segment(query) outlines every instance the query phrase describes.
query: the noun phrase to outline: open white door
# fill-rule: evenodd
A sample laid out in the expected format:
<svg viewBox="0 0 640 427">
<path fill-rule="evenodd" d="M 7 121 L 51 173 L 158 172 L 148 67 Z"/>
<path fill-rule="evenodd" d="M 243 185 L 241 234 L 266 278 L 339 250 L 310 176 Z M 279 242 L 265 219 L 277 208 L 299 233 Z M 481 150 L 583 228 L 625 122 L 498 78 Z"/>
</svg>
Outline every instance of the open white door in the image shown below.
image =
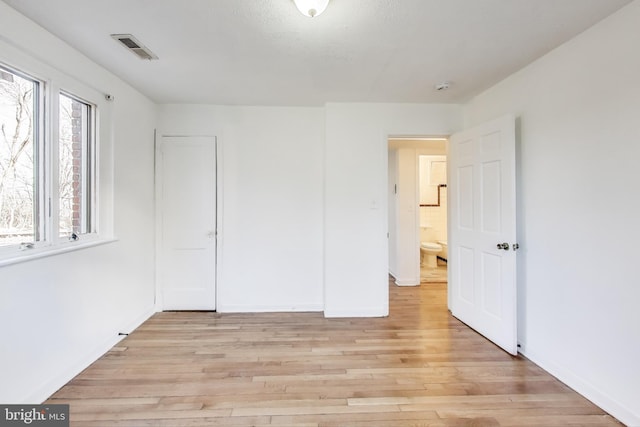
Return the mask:
<svg viewBox="0 0 640 427">
<path fill-rule="evenodd" d="M 215 276 L 216 272 L 216 142 L 215 137 L 171 137 L 163 136 L 158 151 L 158 160 L 159 238 L 158 276 L 160 296 L 160 305 L 163 310 L 215 310 L 216 306 Z"/>
<path fill-rule="evenodd" d="M 449 144 L 450 230 L 449 238 L 450 278 L 450 306 L 453 315 L 511 354 L 517 354 L 517 337 L 516 248 L 515 163 L 515 120 L 513 116 L 507 116 L 451 136 Z"/>
</svg>

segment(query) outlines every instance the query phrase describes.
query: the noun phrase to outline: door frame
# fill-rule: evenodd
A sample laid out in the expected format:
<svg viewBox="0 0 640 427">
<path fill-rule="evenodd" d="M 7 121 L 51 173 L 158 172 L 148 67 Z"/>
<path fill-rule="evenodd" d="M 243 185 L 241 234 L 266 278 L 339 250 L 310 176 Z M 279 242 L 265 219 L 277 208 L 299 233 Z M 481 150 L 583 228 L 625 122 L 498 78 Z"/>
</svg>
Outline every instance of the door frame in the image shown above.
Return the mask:
<svg viewBox="0 0 640 427">
<path fill-rule="evenodd" d="M 450 182 L 451 167 L 449 167 L 451 155 L 450 143 L 450 139 L 453 134 L 465 131 L 468 128 L 465 127 L 455 132 L 445 135 L 430 134 L 426 133 L 418 136 L 420 134 L 413 134 L 409 135 L 401 133 L 384 132 L 384 159 L 385 175 L 384 193 L 387 198 L 387 206 L 390 202 L 388 195 L 388 185 L 389 175 L 388 162 L 389 140 L 396 138 L 404 139 L 437 138 L 446 138 L 447 181 Z M 519 229 L 519 223 L 517 219 L 519 215 L 518 202 L 520 196 L 517 191 L 518 169 L 518 118 L 512 115 L 508 115 L 513 118 L 515 129 L 515 154 L 514 165 L 515 169 L 513 186 L 514 185 L 516 189 L 515 196 L 516 234 L 514 240 L 515 243 L 518 239 Z M 447 303 L 448 309 L 451 313 L 452 307 L 452 293 L 451 289 L 452 277 L 452 270 L 448 264 L 447 279 Z M 447 210 L 447 237 L 449 248 L 450 248 L 449 242 L 451 234 L 451 219 L 453 210 L 450 203 L 448 203 Z M 516 298 L 515 302 L 516 316 L 516 321 L 518 320 L 517 311 L 520 301 L 520 297 L 517 293 L 518 283 L 517 265 L 515 278 L 516 282 Z M 385 215 L 385 226 L 388 234 L 389 220 L 387 207 Z M 388 263 L 390 246 L 387 239 L 386 250 Z M 516 342 L 520 341 L 518 335 L 518 329 L 516 326 Z M 448 194 L 448 201 L 454 196 L 450 191 Z M 483 336 L 487 341 L 492 342 L 490 339 Z M 387 292 L 387 306 L 389 301 Z M 417 216 L 419 222 L 419 212 Z"/>
<path fill-rule="evenodd" d="M 413 217 L 414 225 L 413 238 L 414 247 L 411 252 L 412 264 L 417 283 L 409 282 L 411 283 L 398 282 L 398 278 L 394 277 L 398 286 L 420 286 L 420 217 L 419 198 L 419 155 L 426 155 L 443 156 L 448 159 L 448 140 L 449 136 L 438 134 L 406 135 L 398 133 L 387 133 L 385 140 L 385 150 L 384 154 L 385 162 L 385 185 L 386 205 L 387 209 L 386 220 L 387 233 L 389 237 L 387 241 L 386 250 L 388 263 L 391 247 L 388 241 L 392 237 L 389 228 L 389 207 L 392 201 L 389 197 L 388 184 L 390 178 L 389 161 L 389 151 L 392 149 L 390 140 L 404 140 L 408 141 L 406 147 L 396 147 L 393 149 L 406 148 L 413 150 L 413 157 L 412 161 L 415 175 L 413 182 L 414 188 L 413 197 L 416 207 Z M 429 142 L 439 142 L 444 143 L 444 147 L 428 147 Z M 450 212 L 447 208 L 447 233 Z M 398 215 L 396 212 L 396 225 L 398 222 Z M 396 226 L 396 235 L 394 236 L 397 240 L 397 231 L 398 227 Z M 392 207 L 397 210 L 398 206 L 396 205 Z"/>
<path fill-rule="evenodd" d="M 162 250 L 162 172 L 162 166 L 159 161 L 161 157 L 161 143 L 163 137 L 197 137 L 214 138 L 216 176 L 215 194 L 216 204 L 216 214 L 215 262 L 214 289 L 216 301 L 214 312 L 220 305 L 220 285 L 223 238 L 223 199 L 222 146 L 221 139 L 217 132 L 213 134 L 197 134 L 162 132 L 154 128 L 154 157 L 155 227 L 154 280 L 154 310 L 161 313 L 164 308 L 160 276 L 161 272 L 159 255 Z"/>
</svg>

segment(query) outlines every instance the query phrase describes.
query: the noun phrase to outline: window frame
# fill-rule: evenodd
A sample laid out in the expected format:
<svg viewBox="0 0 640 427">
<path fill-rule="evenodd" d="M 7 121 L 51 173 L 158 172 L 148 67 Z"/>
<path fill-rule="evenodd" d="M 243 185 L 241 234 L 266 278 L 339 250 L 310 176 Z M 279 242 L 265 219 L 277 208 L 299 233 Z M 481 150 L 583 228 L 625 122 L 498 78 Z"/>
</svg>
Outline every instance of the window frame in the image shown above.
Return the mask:
<svg viewBox="0 0 640 427">
<path fill-rule="evenodd" d="M 34 235 L 34 240 L 0 247 L 0 267 L 28 260 L 116 241 L 113 235 L 113 159 L 111 133 L 111 97 L 106 97 L 104 93 L 78 80 L 21 52 L 12 52 L 0 39 L 0 66 L 14 74 L 38 83 L 38 105 L 34 112 L 34 144 L 38 145 L 34 153 L 34 165 L 37 169 L 34 188 L 34 200 L 38 200 L 38 208 L 34 210 Z M 80 235 L 78 239 L 71 239 L 59 236 L 59 196 L 58 185 L 59 111 L 60 93 L 90 106 L 90 134 L 88 167 L 91 178 L 89 201 L 90 231 Z"/>
<path fill-rule="evenodd" d="M 0 257 L 4 256 L 17 248 L 21 250 L 32 249 L 42 246 L 42 242 L 46 240 L 48 235 L 47 224 L 47 183 L 45 177 L 47 167 L 45 163 L 46 157 L 44 139 L 45 123 L 46 87 L 44 79 L 0 60 L 0 68 L 20 78 L 34 82 L 34 90 L 33 98 L 34 106 L 32 123 L 33 133 L 34 159 L 33 163 L 34 171 L 34 186 L 33 197 L 34 201 L 33 238 L 16 244 L 0 246 Z"/>
<path fill-rule="evenodd" d="M 78 241 L 88 238 L 95 238 L 97 234 L 96 211 L 97 200 L 95 196 L 97 179 L 95 158 L 98 147 L 98 141 L 96 131 L 97 109 L 96 105 L 67 90 L 61 89 L 56 94 L 58 110 L 60 103 L 60 97 L 64 96 L 74 101 L 80 102 L 88 107 L 87 118 L 87 131 L 85 135 L 88 139 L 82 148 L 83 152 L 82 165 L 83 171 L 82 175 L 86 198 L 83 198 L 83 210 L 88 217 L 88 231 L 78 233 L 72 232 L 78 238 L 66 237 L 66 240 Z M 60 111 L 56 119 L 58 135 L 53 143 L 55 144 L 56 155 L 52 156 L 52 160 L 56 160 L 55 165 L 51 166 L 56 170 L 56 179 L 52 181 L 52 195 L 51 200 L 52 212 L 50 216 L 54 218 L 52 238 L 64 241 L 66 236 L 61 235 L 60 218 L 60 193 L 59 178 L 60 156 L 59 150 L 60 146 Z"/>
</svg>

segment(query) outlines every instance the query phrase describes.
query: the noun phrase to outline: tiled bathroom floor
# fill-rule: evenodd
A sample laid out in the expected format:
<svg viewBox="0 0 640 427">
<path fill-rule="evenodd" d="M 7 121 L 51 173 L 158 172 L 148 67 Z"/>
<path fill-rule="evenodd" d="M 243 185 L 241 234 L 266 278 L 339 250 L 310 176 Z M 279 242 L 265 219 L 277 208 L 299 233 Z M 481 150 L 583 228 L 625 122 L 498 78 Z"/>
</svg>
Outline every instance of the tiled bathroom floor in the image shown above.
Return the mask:
<svg viewBox="0 0 640 427">
<path fill-rule="evenodd" d="M 447 282 L 447 264 L 439 259 L 438 262 L 438 267 L 434 270 L 421 267 L 421 275 L 420 279 L 421 283 L 440 283 Z"/>
</svg>

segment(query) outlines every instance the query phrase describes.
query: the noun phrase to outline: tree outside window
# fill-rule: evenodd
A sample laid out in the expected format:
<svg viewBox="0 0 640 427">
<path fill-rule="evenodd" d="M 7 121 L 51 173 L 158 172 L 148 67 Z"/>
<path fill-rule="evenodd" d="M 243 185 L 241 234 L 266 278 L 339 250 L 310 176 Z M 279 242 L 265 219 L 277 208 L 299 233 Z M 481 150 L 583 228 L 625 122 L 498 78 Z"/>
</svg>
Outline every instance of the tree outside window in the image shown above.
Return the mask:
<svg viewBox="0 0 640 427">
<path fill-rule="evenodd" d="M 37 240 L 36 201 L 36 152 L 34 141 L 34 113 L 38 83 L 4 69 L 0 67 L 0 246 L 4 246 Z"/>
</svg>

